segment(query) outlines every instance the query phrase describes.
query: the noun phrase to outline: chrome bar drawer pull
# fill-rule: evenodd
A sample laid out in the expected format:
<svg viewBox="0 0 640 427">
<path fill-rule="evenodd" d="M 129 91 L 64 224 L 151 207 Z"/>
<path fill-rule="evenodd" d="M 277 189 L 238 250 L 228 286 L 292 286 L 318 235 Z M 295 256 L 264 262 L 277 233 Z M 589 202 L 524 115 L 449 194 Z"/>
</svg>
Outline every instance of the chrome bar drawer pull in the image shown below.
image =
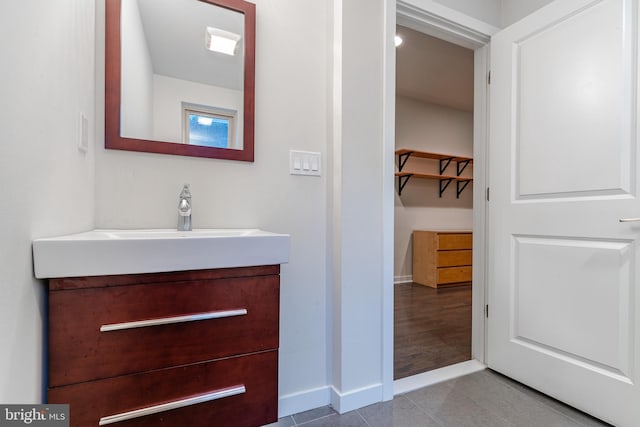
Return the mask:
<svg viewBox="0 0 640 427">
<path fill-rule="evenodd" d="M 100 418 L 99 422 L 99 426 L 106 425 L 146 416 L 158 413 L 193 405 L 245 393 L 246 389 L 244 385 L 240 385 L 187 398 L 135 410 Z"/>
<path fill-rule="evenodd" d="M 170 317 L 127 322 L 103 325 L 99 328 L 101 332 L 105 332 L 138 328 L 179 323 L 230 317 L 246 315 L 247 313 L 247 309 L 238 309 L 234 310 L 217 311 Z"/>
<path fill-rule="evenodd" d="M 640 218 L 623 218 L 618 220 L 620 221 L 618 222 L 636 222 L 640 221 Z"/>
</svg>

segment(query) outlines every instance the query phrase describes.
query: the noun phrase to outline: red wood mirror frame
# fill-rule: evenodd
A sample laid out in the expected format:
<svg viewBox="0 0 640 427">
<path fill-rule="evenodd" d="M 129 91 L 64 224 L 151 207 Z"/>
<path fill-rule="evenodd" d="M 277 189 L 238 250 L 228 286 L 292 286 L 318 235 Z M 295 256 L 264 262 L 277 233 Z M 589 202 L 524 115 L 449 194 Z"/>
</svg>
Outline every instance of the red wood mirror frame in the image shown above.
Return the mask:
<svg viewBox="0 0 640 427">
<path fill-rule="evenodd" d="M 105 83 L 105 148 L 123 150 L 233 160 L 253 162 L 254 158 L 255 50 L 255 4 L 240 0 L 196 0 L 242 13 L 245 21 L 244 47 L 245 51 L 244 67 L 243 134 L 242 149 L 227 149 L 125 137 L 121 136 L 121 0 L 106 0 Z"/>
</svg>

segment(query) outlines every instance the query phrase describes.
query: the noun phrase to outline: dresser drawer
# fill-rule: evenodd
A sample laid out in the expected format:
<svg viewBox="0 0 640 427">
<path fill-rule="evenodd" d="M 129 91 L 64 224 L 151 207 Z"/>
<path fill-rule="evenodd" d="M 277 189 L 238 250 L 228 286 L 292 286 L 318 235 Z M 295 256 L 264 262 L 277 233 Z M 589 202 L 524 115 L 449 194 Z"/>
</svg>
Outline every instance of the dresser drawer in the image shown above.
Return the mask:
<svg viewBox="0 0 640 427">
<path fill-rule="evenodd" d="M 458 234 L 450 233 L 444 234 L 438 234 L 437 239 L 437 250 L 448 250 L 471 249 L 472 247 L 472 233 L 462 233 Z"/>
<path fill-rule="evenodd" d="M 100 424 L 127 427 L 187 426 L 192 427 L 253 427 L 277 421 L 277 376 L 278 352 L 274 350 L 249 355 L 119 377 L 48 389 L 48 403 L 70 403 L 71 427 L 92 427 Z M 117 420 L 116 415 L 121 415 L 122 421 Z"/>
<path fill-rule="evenodd" d="M 457 283 L 470 282 L 472 279 L 472 266 L 466 266 L 464 267 L 457 267 L 437 268 L 437 284 L 446 284 Z"/>
<path fill-rule="evenodd" d="M 50 316 L 49 339 L 49 385 L 56 386 L 187 364 L 236 355 L 278 348 L 279 275 L 162 283 L 149 283 L 134 285 L 51 291 L 49 295 Z"/>
<path fill-rule="evenodd" d="M 438 251 L 436 254 L 438 267 L 464 266 L 468 266 L 472 264 L 472 250 L 460 250 L 458 251 Z"/>
</svg>

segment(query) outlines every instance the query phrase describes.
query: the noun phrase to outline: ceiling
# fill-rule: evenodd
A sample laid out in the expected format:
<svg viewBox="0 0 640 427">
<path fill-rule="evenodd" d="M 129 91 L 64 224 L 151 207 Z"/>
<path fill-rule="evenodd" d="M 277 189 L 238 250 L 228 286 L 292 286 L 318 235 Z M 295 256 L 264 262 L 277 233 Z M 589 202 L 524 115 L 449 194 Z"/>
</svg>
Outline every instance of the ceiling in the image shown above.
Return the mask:
<svg viewBox="0 0 640 427">
<path fill-rule="evenodd" d="M 427 102 L 466 111 L 473 111 L 473 102 L 474 54 L 472 50 L 441 40 L 403 26 L 397 26 L 397 34 L 403 38 L 403 42 L 396 50 L 396 94 Z"/>
<path fill-rule="evenodd" d="M 233 57 L 207 51 L 204 44 L 206 26 L 211 26 L 244 35 L 244 20 L 241 14 L 197 0 L 137 0 L 155 74 L 158 74 L 242 91 L 243 50 Z M 402 26 L 397 26 L 397 33 L 403 37 L 403 44 L 397 48 L 396 89 L 398 95 L 405 96 L 425 102 L 437 104 L 466 111 L 473 111 L 473 51 Z"/>
<path fill-rule="evenodd" d="M 156 74 L 237 90 L 243 89 L 243 72 L 244 44 L 241 40 L 238 52 L 233 56 L 208 51 L 205 47 L 205 27 L 210 26 L 244 36 L 244 14 L 196 0 L 137 0 L 141 18 L 155 75 Z"/>
</svg>

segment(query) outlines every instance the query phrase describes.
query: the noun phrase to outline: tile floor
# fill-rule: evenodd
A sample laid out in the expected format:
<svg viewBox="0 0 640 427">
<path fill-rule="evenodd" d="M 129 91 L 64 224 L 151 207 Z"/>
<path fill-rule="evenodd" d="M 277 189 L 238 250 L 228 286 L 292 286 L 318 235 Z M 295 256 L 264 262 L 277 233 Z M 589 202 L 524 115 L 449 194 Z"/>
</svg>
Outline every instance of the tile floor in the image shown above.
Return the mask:
<svg viewBox="0 0 640 427">
<path fill-rule="evenodd" d="M 514 427 L 593 427 L 609 425 L 576 410 L 492 371 L 486 370 L 421 389 L 396 397 L 393 401 L 376 404 L 340 415 L 327 406 L 283 418 L 267 427 L 290 427 L 294 426 L 317 427 Z"/>
</svg>

